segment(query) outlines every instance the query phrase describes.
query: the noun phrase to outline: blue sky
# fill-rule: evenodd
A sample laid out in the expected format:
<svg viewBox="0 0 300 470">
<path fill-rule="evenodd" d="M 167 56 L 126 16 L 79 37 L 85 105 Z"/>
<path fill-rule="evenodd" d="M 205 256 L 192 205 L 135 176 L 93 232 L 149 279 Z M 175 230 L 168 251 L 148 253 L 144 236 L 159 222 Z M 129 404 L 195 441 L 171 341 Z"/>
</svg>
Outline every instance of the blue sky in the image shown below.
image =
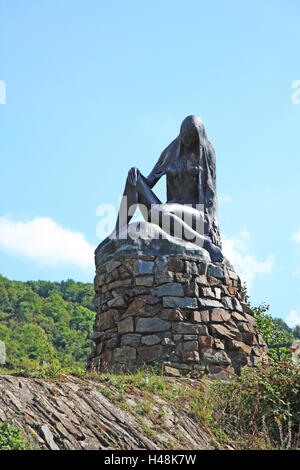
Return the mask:
<svg viewBox="0 0 300 470">
<path fill-rule="evenodd" d="M 100 217 L 96 215 L 97 207 L 103 203 L 117 205 L 129 167 L 136 166 L 146 175 L 150 172 L 161 152 L 177 136 L 182 119 L 190 114 L 199 115 L 205 123 L 208 136 L 216 150 L 220 225 L 226 252 L 242 278 L 248 282 L 252 304 L 270 303 L 272 315 L 283 318 L 292 326 L 300 321 L 300 256 L 299 183 L 300 67 L 300 3 L 296 0 L 233 1 L 171 0 L 134 1 L 70 0 L 0 0 L 0 80 L 6 87 L 5 104 L 0 104 L 1 160 L 0 213 L 0 273 L 8 278 L 20 280 L 39 279 L 60 280 L 70 278 L 90 283 L 93 278 L 93 249 L 99 242 L 96 231 Z M 162 179 L 157 186 L 157 195 L 165 201 L 165 183 Z"/>
</svg>

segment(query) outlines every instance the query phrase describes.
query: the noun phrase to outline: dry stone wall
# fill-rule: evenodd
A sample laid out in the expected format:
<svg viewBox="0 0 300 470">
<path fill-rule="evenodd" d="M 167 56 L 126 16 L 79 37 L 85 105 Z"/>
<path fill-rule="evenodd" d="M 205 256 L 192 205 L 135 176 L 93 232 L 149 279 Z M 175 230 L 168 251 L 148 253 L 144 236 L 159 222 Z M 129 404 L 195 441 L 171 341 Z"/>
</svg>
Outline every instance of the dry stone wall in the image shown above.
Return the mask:
<svg viewBox="0 0 300 470">
<path fill-rule="evenodd" d="M 262 337 L 257 331 L 253 313 L 245 302 L 240 279 L 236 273 L 223 264 L 206 263 L 187 256 L 166 256 L 160 257 L 132 254 L 115 257 L 109 262 L 96 266 L 95 287 L 95 302 L 97 310 L 92 339 L 96 343 L 89 357 L 87 366 L 89 370 L 106 371 L 131 371 L 138 368 L 158 366 L 163 367 L 166 373 L 174 376 L 186 373 L 199 374 L 205 372 L 217 377 L 221 377 L 240 372 L 243 366 L 254 366 L 267 356 L 268 349 Z"/>
</svg>

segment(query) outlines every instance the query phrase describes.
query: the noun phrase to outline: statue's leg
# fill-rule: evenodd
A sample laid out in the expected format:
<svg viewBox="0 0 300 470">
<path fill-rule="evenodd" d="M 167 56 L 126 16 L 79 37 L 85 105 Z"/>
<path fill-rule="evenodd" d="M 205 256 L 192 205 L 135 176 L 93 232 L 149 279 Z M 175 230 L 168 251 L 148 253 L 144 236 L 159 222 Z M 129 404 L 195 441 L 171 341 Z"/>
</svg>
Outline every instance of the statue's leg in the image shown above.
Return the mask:
<svg viewBox="0 0 300 470">
<path fill-rule="evenodd" d="M 203 219 L 199 213 L 197 215 L 195 210 L 190 210 L 183 205 L 177 204 L 167 204 L 152 205 L 151 212 L 150 221 L 160 226 L 167 233 L 177 238 L 197 244 L 199 246 L 203 247 L 205 242 L 205 238 L 203 234 L 203 230 L 199 229 L 203 224 L 201 221 Z"/>
<path fill-rule="evenodd" d="M 152 205 L 157 204 L 161 204 L 161 202 L 149 186 L 145 177 L 140 173 L 135 186 L 132 185 L 127 179 L 120 207 L 118 219 L 119 227 L 121 227 L 128 224 L 133 216 L 138 206 L 144 218 L 147 222 Z"/>
<path fill-rule="evenodd" d="M 213 245 L 210 239 L 204 235 L 204 225 L 203 214 L 189 206 L 177 204 L 160 204 L 162 205 L 152 206 L 151 213 L 151 222 L 157 224 L 166 232 L 175 237 L 195 244 L 207 250 L 211 257 L 212 261 L 217 262 L 223 261 L 223 256 L 221 251 L 217 246 Z"/>
<path fill-rule="evenodd" d="M 182 238 L 188 241 L 196 241 L 195 237 L 197 237 L 197 235 L 201 235 L 205 236 L 204 225 L 204 214 L 203 210 L 194 207 L 190 204 L 166 203 L 161 206 L 164 212 L 169 212 L 177 216 L 182 222 Z"/>
<path fill-rule="evenodd" d="M 149 186 L 145 177 L 140 173 L 135 186 L 131 184 L 128 178 L 127 178 L 123 195 L 121 201 L 117 219 L 115 228 L 110 236 L 109 236 L 107 241 L 112 238 L 117 238 L 121 228 L 128 225 L 138 206 L 145 220 L 148 221 L 149 213 L 153 204 L 161 204 L 161 202 Z"/>
</svg>

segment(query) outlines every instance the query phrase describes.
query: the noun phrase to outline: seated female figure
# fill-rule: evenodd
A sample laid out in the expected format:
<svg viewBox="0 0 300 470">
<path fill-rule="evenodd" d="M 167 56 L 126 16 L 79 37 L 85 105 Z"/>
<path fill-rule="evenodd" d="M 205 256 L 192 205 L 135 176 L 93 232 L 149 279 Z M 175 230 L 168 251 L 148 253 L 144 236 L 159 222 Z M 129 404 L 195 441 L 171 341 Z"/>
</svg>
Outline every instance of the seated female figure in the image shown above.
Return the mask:
<svg viewBox="0 0 300 470">
<path fill-rule="evenodd" d="M 179 136 L 163 151 L 157 163 L 148 177 L 143 176 L 139 170 L 134 167 L 129 170 L 124 192 L 115 229 L 109 238 L 116 238 L 121 228 L 128 224 L 134 214 L 126 209 L 139 206 L 146 221 L 157 224 L 168 234 L 196 244 L 209 252 L 212 261 L 217 262 L 223 261 L 220 236 L 217 219 L 216 170 L 216 165 L 214 149 L 208 140 L 202 120 L 196 116 L 188 116 L 182 123 Z M 162 204 L 152 189 L 157 182 L 164 175 L 166 175 L 167 185 L 167 202 Z"/>
</svg>

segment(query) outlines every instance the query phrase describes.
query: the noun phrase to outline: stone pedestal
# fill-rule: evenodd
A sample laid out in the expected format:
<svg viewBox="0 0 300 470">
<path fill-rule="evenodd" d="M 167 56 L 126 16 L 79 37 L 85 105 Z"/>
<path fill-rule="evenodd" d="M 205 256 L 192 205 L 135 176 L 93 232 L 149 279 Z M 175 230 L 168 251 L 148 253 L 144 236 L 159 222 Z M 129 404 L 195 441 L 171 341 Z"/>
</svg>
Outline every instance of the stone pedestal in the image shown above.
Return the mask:
<svg viewBox="0 0 300 470">
<path fill-rule="evenodd" d="M 166 373 L 174 375 L 202 371 L 220 377 L 235 373 L 239 374 L 242 366 L 254 366 L 267 356 L 268 349 L 263 339 L 256 329 L 256 323 L 251 310 L 244 301 L 240 279 L 229 264 L 212 264 L 203 249 L 188 255 L 188 250 L 175 250 L 177 253 L 157 253 L 150 244 L 128 249 L 128 241 L 118 241 L 118 245 L 96 252 L 95 301 L 97 312 L 92 339 L 96 343 L 89 357 L 87 366 L 89 370 L 106 371 L 129 371 L 157 365 L 163 367 Z"/>
</svg>

